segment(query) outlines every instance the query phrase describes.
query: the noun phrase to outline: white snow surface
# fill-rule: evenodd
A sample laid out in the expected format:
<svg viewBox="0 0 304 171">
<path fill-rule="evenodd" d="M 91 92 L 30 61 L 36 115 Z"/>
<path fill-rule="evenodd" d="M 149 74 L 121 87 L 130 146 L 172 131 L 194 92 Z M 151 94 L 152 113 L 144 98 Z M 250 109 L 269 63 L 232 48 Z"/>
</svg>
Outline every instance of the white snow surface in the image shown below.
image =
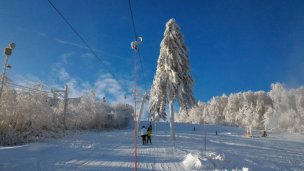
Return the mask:
<svg viewBox="0 0 304 171">
<path fill-rule="evenodd" d="M 201 168 L 202 165 L 198 155 L 194 155 L 194 157 L 190 152 L 186 157 L 184 161 L 183 160 L 183 164 L 185 167 L 186 168 L 190 170 L 198 169 L 202 169 Z"/>
<path fill-rule="evenodd" d="M 304 170 L 304 135 L 287 133 L 269 132 L 269 137 L 265 138 L 260 137 L 261 132 L 255 131 L 254 138 L 247 138 L 243 136 L 245 131 L 243 129 L 216 125 L 206 125 L 206 152 L 204 144 L 204 130 L 202 125 L 180 124 L 176 124 L 177 133 L 175 142 L 170 141 L 169 130 L 169 123 L 159 123 L 157 127 L 157 132 L 154 131 L 152 137 L 152 145 L 141 145 L 141 140 L 138 136 L 137 163 L 137 170 L 143 171 L 148 170 L 172 170 L 176 171 L 191 170 L 247 170 L 251 171 L 292 170 L 297 171 Z M 6 147 L 0 146 L 0 170 L 11 171 L 66 170 L 97 170 L 112 171 L 133 170 L 134 166 L 133 147 L 133 130 L 130 128 L 125 130 L 96 132 L 98 131 L 81 131 L 70 133 L 66 137 L 59 139 L 54 139 L 43 142 L 34 143 L 18 146 L 14 146 Z M 197 131 L 192 131 L 195 125 Z M 215 135 L 215 131 L 218 131 L 218 136 Z"/>
</svg>

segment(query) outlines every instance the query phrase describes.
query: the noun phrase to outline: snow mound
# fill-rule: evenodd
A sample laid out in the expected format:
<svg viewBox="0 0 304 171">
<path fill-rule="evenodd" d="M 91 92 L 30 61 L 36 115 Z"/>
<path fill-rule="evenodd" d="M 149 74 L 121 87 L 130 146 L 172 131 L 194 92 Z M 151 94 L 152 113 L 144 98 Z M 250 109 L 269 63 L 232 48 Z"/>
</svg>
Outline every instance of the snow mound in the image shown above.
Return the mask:
<svg viewBox="0 0 304 171">
<path fill-rule="evenodd" d="M 198 170 L 202 168 L 202 164 L 199 158 L 199 155 L 193 155 L 191 153 L 187 154 L 187 155 L 182 163 L 183 163 L 184 167 L 189 170 Z"/>
<path fill-rule="evenodd" d="M 207 152 L 206 155 L 208 159 L 217 160 L 219 160 L 224 161 L 225 159 L 225 158 L 224 154 L 218 154 L 214 152 Z"/>
<path fill-rule="evenodd" d="M 194 154 L 188 153 L 185 158 L 182 162 L 185 168 L 185 169 L 190 170 L 213 170 L 215 167 L 211 160 L 209 158 L 203 157 L 198 153 L 199 154 Z"/>
</svg>

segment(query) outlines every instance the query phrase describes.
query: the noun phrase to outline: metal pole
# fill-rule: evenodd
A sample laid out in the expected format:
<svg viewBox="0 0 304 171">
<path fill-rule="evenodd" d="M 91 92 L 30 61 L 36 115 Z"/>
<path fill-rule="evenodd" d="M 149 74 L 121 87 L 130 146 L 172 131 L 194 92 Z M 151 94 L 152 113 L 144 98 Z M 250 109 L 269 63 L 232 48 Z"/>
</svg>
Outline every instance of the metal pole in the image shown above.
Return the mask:
<svg viewBox="0 0 304 171">
<path fill-rule="evenodd" d="M 64 127 L 66 130 L 66 115 L 67 111 L 68 99 L 68 87 L 69 86 L 65 85 L 64 92 L 64 106 L 63 117 L 63 121 Z"/>
<path fill-rule="evenodd" d="M 0 101 L 1 99 L 2 94 L 4 83 L 4 82 L 6 71 L 8 60 L 8 55 L 5 55 L 5 62 L 3 70 L 1 83 L 0 92 Z"/>
<path fill-rule="evenodd" d="M 140 130 L 140 123 L 143 112 L 145 100 L 147 99 L 147 94 L 144 94 L 142 98 L 142 100 L 140 109 L 139 114 L 137 120 L 137 134 L 136 134 L 138 137 L 138 133 Z"/>
</svg>

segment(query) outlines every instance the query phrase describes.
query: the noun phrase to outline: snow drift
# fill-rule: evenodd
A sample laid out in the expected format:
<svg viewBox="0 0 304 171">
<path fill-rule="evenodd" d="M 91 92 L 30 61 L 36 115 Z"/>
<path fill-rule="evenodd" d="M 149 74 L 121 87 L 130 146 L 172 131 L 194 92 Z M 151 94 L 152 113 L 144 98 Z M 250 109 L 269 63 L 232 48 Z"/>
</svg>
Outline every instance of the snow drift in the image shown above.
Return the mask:
<svg viewBox="0 0 304 171">
<path fill-rule="evenodd" d="M 200 160 L 198 155 L 192 155 L 190 152 L 185 158 L 183 162 L 183 166 L 184 165 L 186 169 L 191 170 L 200 170 L 202 166 L 202 164 Z"/>
</svg>

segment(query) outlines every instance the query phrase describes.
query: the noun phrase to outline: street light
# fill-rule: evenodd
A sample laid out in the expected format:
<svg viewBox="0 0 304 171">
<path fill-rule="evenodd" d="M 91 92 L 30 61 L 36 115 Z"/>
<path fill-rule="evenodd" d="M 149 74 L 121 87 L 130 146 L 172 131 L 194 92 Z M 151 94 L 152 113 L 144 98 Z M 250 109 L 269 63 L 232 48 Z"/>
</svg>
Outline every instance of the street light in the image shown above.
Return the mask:
<svg viewBox="0 0 304 171">
<path fill-rule="evenodd" d="M 7 68 L 11 68 L 11 65 L 8 64 L 8 58 L 12 53 L 13 49 L 17 46 L 16 45 L 15 43 L 11 43 L 4 49 L 5 59 L 5 63 L 3 69 L 2 77 L 1 81 L 0 94 L 0 101 L 1 99 L 3 88 L 4 82 L 6 71 Z"/>
</svg>

